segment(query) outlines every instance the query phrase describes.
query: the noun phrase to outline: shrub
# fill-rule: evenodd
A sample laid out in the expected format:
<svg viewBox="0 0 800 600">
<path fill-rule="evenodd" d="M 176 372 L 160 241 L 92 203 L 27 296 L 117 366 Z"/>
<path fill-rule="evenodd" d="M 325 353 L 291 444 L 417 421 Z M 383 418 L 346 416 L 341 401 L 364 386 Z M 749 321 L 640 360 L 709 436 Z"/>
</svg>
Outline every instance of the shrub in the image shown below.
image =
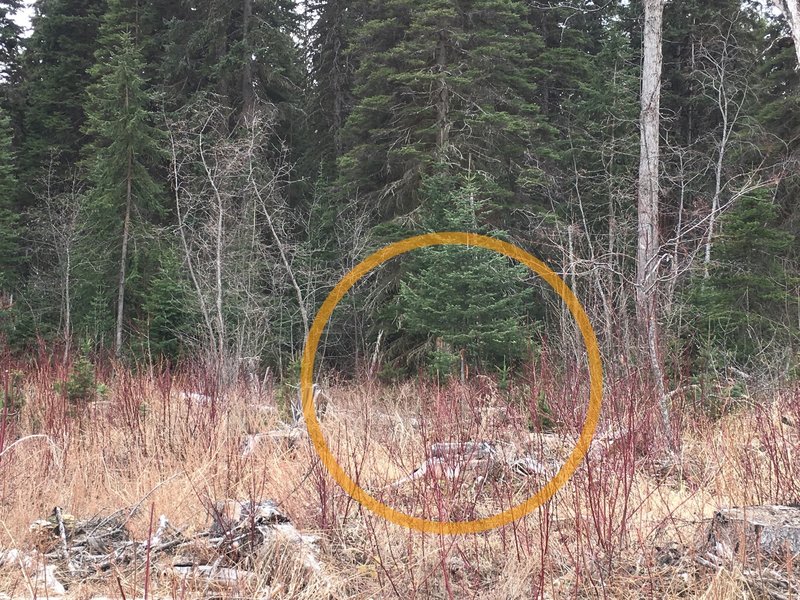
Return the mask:
<svg viewBox="0 0 800 600">
<path fill-rule="evenodd" d="M 430 376 L 440 380 L 446 379 L 454 374 L 460 362 L 460 355 L 447 350 L 437 349 L 429 352 L 427 362 L 428 372 Z"/>
<path fill-rule="evenodd" d="M 87 358 L 88 350 L 88 345 L 85 344 L 81 353 L 73 365 L 67 380 L 64 384 L 56 387 L 57 391 L 65 393 L 69 402 L 74 405 L 82 404 L 96 400 L 99 396 L 103 396 L 107 393 L 107 389 L 105 385 L 97 381 L 94 364 Z"/>
</svg>

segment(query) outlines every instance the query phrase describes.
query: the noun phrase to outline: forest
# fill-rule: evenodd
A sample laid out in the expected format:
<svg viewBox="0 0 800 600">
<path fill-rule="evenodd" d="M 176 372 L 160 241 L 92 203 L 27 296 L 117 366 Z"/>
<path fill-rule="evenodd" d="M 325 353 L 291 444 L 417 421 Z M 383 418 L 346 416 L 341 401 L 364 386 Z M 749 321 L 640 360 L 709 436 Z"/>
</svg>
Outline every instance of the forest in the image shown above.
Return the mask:
<svg viewBox="0 0 800 600">
<path fill-rule="evenodd" d="M 85 348 L 140 364 L 209 359 L 233 372 L 245 365 L 286 373 L 300 352 L 309 321 L 335 282 L 371 251 L 414 233 L 454 230 L 479 232 L 512 241 L 549 264 L 574 289 L 592 319 L 607 358 L 638 355 L 642 283 L 637 277 L 640 88 L 644 21 L 642 2 L 426 1 L 232 2 L 38 1 L 27 34 L 11 18 L 21 2 L 2 2 L 0 193 L 0 331 L 11 350 L 24 351 L 41 342 L 67 355 Z M 800 314 L 797 152 L 799 125 L 797 57 L 783 14 L 759 2 L 675 0 L 664 7 L 656 223 L 648 293 L 656 306 L 660 354 L 669 358 L 665 377 L 708 372 L 731 365 L 756 375 L 796 376 Z M 516 363 L 546 336 L 562 348 L 570 343 L 561 306 L 528 275 L 486 254 L 450 249 L 420 253 L 389 264 L 356 289 L 328 327 L 325 355 L 337 369 L 361 369 L 377 351 L 388 376 L 402 376 L 463 351 L 486 372 Z M 470 289 L 481 301 L 459 300 Z M 469 260 L 475 272 L 455 273 Z"/>
<path fill-rule="evenodd" d="M 793 561 L 800 553 L 800 63 L 800 11 L 796 0 L 169 0 L 0 0 L 0 597 L 113 598 L 520 598 L 798 598 L 800 584 Z M 476 243 L 429 245 L 380 262 L 343 294 L 320 334 L 315 321 L 330 294 L 368 257 L 415 236 L 446 232 L 477 234 L 541 260 L 542 271 Z M 305 343 L 314 338 L 315 363 L 304 360 Z"/>
</svg>

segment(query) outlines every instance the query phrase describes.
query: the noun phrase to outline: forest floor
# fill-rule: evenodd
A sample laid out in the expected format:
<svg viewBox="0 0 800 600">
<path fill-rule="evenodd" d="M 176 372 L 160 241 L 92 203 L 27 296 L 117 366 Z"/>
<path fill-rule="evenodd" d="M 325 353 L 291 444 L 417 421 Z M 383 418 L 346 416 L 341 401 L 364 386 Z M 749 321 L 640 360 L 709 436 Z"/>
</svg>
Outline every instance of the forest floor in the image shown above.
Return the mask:
<svg viewBox="0 0 800 600">
<path fill-rule="evenodd" d="M 58 526 L 47 543 L 32 523 L 50 517 L 60 506 L 68 529 L 76 519 L 123 513 L 126 536 L 143 541 L 153 535 L 153 516 L 165 515 L 184 539 L 207 535 L 215 502 L 229 499 L 273 502 L 301 533 L 318 537 L 313 548 L 321 568 L 312 569 L 295 553 L 274 548 L 249 559 L 248 579 L 222 587 L 176 575 L 176 553 L 153 553 L 145 560 L 106 565 L 90 576 L 71 577 L 62 559 L 53 571 L 67 589 L 66 598 L 482 598 L 796 598 L 800 587 L 791 557 L 776 561 L 761 556 L 708 557 L 708 530 L 715 512 L 723 507 L 800 502 L 800 388 L 757 390 L 721 384 L 703 391 L 689 387 L 671 398 L 677 451 L 670 459 L 649 388 L 632 374 L 606 377 L 603 411 L 590 456 L 552 499 L 520 520 L 486 532 L 460 535 L 426 534 L 391 523 L 352 500 L 326 472 L 304 430 L 288 434 L 283 398 L 295 393 L 267 385 L 241 383 L 216 397 L 208 392 L 207 375 L 148 375 L 110 368 L 98 374 L 108 389 L 97 401 L 70 403 L 55 382 L 67 380 L 62 366 L 28 369 L 14 381 L 26 402 L 0 429 L 0 554 L 0 598 L 60 597 L 37 580 L 20 555 L 45 564 L 60 549 Z M 351 478 L 376 499 L 405 514 L 438 521 L 473 521 L 505 510 L 533 495 L 550 476 L 503 469 L 476 475 L 464 471 L 450 478 L 429 476 L 393 485 L 425 461 L 434 443 L 491 440 L 546 465 L 567 455 L 540 442 L 545 439 L 576 440 L 586 410 L 587 386 L 581 377 L 564 377 L 539 369 L 503 385 L 488 377 L 472 377 L 468 383 L 329 383 L 329 405 L 321 426 L 334 457 Z M 280 431 L 243 452 L 248 435 Z"/>
</svg>

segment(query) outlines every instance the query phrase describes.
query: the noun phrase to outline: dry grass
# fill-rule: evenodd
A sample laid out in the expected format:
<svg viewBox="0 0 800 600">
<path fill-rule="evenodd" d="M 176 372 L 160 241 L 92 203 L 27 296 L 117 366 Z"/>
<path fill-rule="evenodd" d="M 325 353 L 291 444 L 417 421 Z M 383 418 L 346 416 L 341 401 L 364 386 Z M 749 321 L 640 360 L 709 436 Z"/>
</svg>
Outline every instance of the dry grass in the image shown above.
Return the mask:
<svg viewBox="0 0 800 600">
<path fill-rule="evenodd" d="M 704 539 L 707 521 L 720 506 L 800 502 L 800 395 L 797 389 L 775 390 L 716 422 L 706 419 L 685 400 L 676 398 L 675 413 L 682 419 L 679 461 L 668 469 L 661 462 L 665 454 L 653 415 L 657 414 L 646 385 L 631 374 L 608 379 L 601 430 L 620 429 L 637 432 L 584 465 L 552 501 L 519 522 L 484 534 L 443 537 L 406 530 L 371 514 L 347 496 L 322 469 L 310 444 L 262 441 L 253 455 L 241 457 L 242 436 L 279 427 L 274 390 L 241 383 L 205 405 L 180 398 L 180 390 L 209 391 L 202 371 L 192 374 L 135 375 L 118 368 L 101 375 L 110 389 L 107 397 L 76 412 L 52 385 L 66 376 L 66 370 L 48 364 L 25 368 L 25 407 L 0 435 L 0 548 L 32 549 L 37 542 L 28 525 L 60 506 L 74 515 L 87 516 L 130 510 L 130 528 L 137 540 L 147 538 L 150 505 L 188 533 L 208 528 L 208 504 L 219 498 L 274 499 L 300 530 L 322 536 L 323 577 L 311 577 L 285 552 L 261 557 L 258 578 L 237 591 L 219 591 L 215 597 L 334 598 L 722 598 L 771 597 L 744 565 L 709 570 L 692 559 Z M 488 378 L 477 377 L 466 386 L 411 383 L 388 387 L 373 383 L 333 385 L 325 433 L 334 454 L 348 473 L 377 498 L 409 514 L 440 520 L 470 520 L 498 512 L 534 492 L 544 481 L 502 474 L 484 482 L 468 475 L 449 481 L 422 479 L 394 489 L 386 486 L 416 468 L 431 442 L 497 439 L 524 450 L 535 422 L 530 417 L 540 395 L 546 396 L 559 430 L 573 437 L 580 428 L 585 390 L 580 377 L 560 377 L 539 371 L 522 376 L 504 391 Z M 115 597 L 142 597 L 145 565 L 132 570 L 112 570 L 69 587 L 70 598 Z M 200 593 L 163 574 L 163 564 L 154 564 L 150 597 L 193 598 Z M 34 585 L 17 566 L 0 568 L 0 590 L 13 597 L 30 597 Z"/>
</svg>

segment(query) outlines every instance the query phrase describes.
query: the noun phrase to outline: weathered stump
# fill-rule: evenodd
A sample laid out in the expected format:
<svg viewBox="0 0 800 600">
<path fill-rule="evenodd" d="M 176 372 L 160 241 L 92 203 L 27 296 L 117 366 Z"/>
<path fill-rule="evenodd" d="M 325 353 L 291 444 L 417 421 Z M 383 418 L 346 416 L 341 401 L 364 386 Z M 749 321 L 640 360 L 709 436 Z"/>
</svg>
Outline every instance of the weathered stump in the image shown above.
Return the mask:
<svg viewBox="0 0 800 600">
<path fill-rule="evenodd" d="M 800 555 L 800 506 L 766 505 L 736 508 L 727 508 L 717 511 L 713 518 L 708 535 L 709 551 L 720 558 L 729 559 L 737 557 L 749 558 L 758 555 L 781 561 L 793 556 Z"/>
</svg>

